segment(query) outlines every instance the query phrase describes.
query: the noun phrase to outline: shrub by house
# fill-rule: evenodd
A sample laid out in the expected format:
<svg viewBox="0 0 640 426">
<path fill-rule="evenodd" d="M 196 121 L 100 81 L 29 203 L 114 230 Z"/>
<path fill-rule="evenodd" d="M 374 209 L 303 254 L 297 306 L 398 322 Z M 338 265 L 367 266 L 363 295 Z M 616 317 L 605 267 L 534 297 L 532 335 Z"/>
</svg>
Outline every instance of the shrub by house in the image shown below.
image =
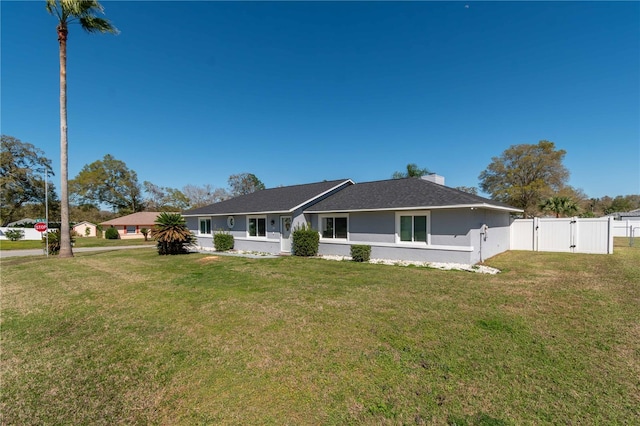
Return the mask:
<svg viewBox="0 0 640 426">
<path fill-rule="evenodd" d="M 312 229 L 310 225 L 307 224 L 299 226 L 294 229 L 292 235 L 292 253 L 296 256 L 303 256 L 308 257 L 317 255 L 319 247 L 319 234 L 316 230 Z"/>
<path fill-rule="evenodd" d="M 234 237 L 229 233 L 225 231 L 219 231 L 214 234 L 213 238 L 214 246 L 216 251 L 227 251 L 233 249 L 234 245 Z"/>
</svg>

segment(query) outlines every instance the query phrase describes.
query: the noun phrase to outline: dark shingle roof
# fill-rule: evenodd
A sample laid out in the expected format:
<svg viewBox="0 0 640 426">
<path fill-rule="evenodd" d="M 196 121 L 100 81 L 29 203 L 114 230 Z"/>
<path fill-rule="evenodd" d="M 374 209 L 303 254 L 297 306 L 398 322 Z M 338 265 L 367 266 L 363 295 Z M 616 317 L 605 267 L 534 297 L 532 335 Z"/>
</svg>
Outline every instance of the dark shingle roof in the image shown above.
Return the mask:
<svg viewBox="0 0 640 426">
<path fill-rule="evenodd" d="M 431 208 L 461 206 L 494 208 L 516 212 L 520 210 L 502 203 L 441 185 L 419 178 L 406 178 L 360 183 L 350 186 L 323 200 L 307 209 L 306 212 L 338 212 L 364 210 L 386 210 L 416 208 Z"/>
<path fill-rule="evenodd" d="M 611 216 L 615 219 L 619 219 L 623 217 L 640 217 L 640 209 L 636 209 L 628 212 L 615 212 L 607 215 L 607 216 Z"/>
<path fill-rule="evenodd" d="M 241 214 L 251 213 L 290 212 L 308 203 L 341 185 L 354 183 L 347 179 L 336 180 L 290 186 L 280 187 L 262 190 L 249 194 L 236 197 L 231 199 L 183 212 L 183 216 L 212 215 Z"/>
</svg>

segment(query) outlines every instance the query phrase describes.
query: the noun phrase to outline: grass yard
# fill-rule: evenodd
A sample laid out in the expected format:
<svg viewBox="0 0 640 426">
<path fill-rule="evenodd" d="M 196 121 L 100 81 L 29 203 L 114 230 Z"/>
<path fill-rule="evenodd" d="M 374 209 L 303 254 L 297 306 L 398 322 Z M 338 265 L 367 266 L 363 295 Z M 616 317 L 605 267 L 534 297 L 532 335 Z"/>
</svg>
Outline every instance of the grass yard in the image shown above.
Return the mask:
<svg viewBox="0 0 640 426">
<path fill-rule="evenodd" d="M 480 425 L 561 424 L 640 424 L 640 248 L 617 241 L 615 255 L 508 252 L 486 262 L 504 271 L 497 275 L 297 258 L 257 259 L 203 255 L 159 256 L 153 251 L 130 250 L 78 254 L 73 259 L 13 258 L 2 260 L 1 397 L 2 424 L 327 424 L 433 424 Z"/>
<path fill-rule="evenodd" d="M 128 239 L 117 239 L 111 240 L 102 238 L 90 237 L 77 237 L 75 240 L 74 247 L 113 247 L 122 246 L 145 245 L 153 245 L 156 243 L 150 240 L 145 242 L 144 238 Z M 44 245 L 41 241 L 31 240 L 12 241 L 6 240 L 0 240 L 0 250 L 16 250 L 39 249 L 44 249 Z"/>
</svg>

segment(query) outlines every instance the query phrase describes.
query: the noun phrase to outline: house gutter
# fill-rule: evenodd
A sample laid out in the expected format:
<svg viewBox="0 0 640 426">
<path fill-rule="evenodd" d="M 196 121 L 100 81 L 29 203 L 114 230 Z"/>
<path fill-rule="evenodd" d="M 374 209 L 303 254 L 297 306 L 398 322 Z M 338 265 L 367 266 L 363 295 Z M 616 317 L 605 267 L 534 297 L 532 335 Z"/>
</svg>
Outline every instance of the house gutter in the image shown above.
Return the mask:
<svg viewBox="0 0 640 426">
<path fill-rule="evenodd" d="M 393 211 L 431 210 L 450 209 L 468 208 L 473 209 L 480 208 L 485 209 L 511 212 L 516 213 L 520 213 L 524 210 L 511 207 L 496 206 L 483 203 L 478 204 L 453 205 L 437 206 L 422 206 L 400 207 L 380 208 L 358 209 L 319 210 L 305 210 L 304 213 L 309 214 L 341 213 L 362 212 Z"/>
</svg>

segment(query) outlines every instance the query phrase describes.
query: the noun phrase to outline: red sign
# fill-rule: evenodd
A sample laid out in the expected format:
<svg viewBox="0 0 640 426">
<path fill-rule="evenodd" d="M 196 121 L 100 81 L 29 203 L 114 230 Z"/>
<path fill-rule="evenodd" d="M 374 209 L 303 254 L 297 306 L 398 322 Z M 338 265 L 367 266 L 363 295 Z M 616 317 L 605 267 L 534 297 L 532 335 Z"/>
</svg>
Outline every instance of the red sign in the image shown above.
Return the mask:
<svg viewBox="0 0 640 426">
<path fill-rule="evenodd" d="M 45 232 L 47 229 L 47 224 L 43 222 L 37 222 L 34 227 L 36 231 L 41 232 Z"/>
</svg>

